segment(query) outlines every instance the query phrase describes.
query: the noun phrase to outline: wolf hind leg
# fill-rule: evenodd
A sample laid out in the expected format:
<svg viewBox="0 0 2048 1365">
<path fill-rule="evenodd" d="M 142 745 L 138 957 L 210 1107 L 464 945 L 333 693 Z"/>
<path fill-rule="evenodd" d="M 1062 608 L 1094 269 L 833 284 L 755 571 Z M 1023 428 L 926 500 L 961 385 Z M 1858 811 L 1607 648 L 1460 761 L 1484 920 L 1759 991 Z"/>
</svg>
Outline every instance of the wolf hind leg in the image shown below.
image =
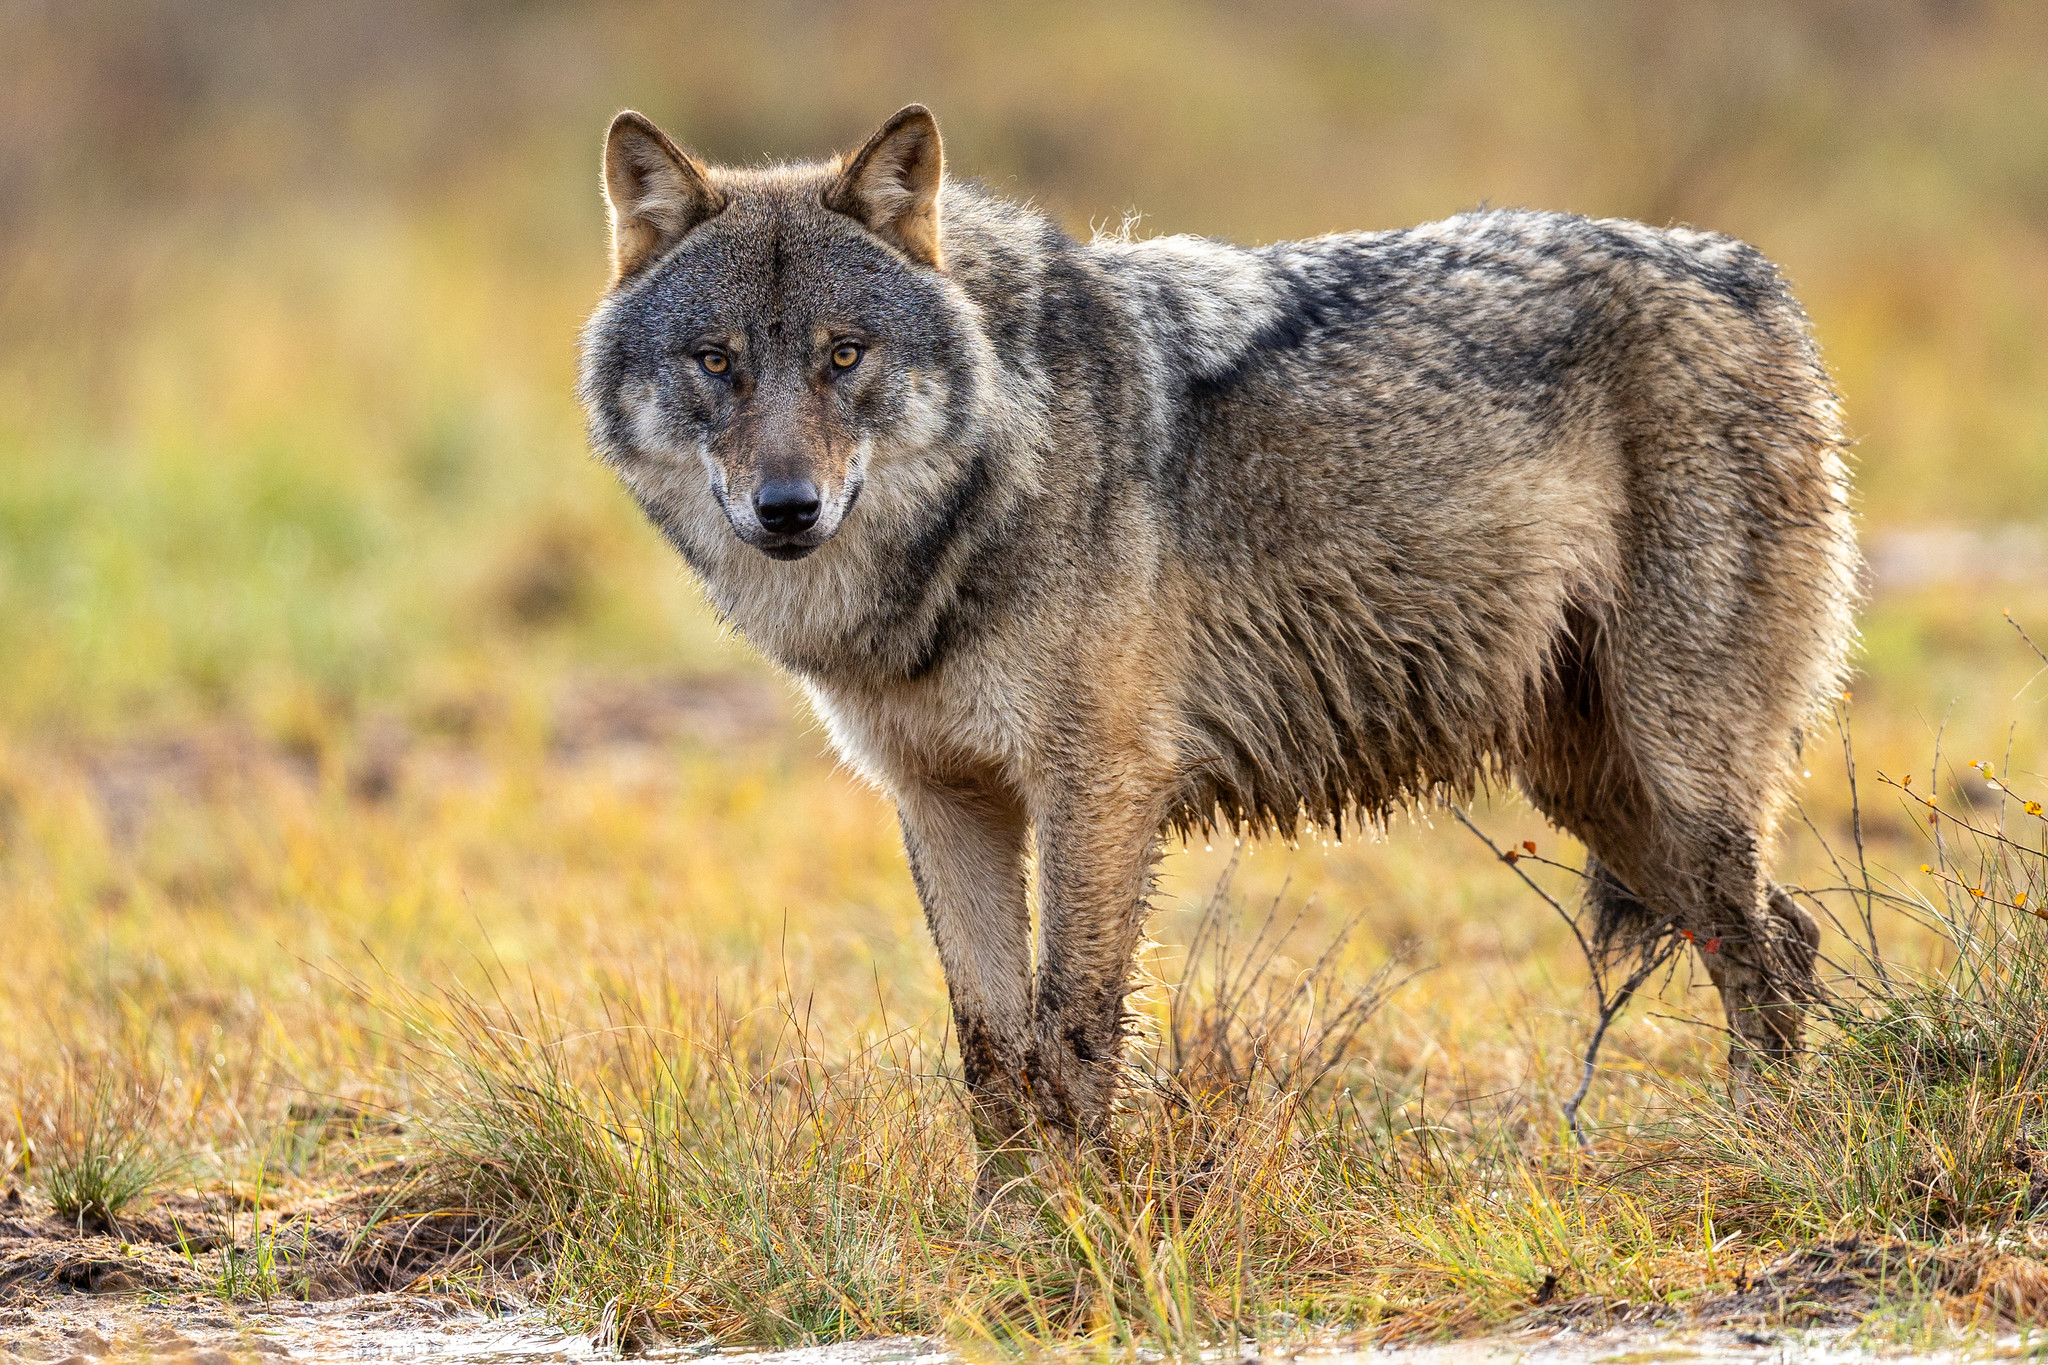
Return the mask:
<svg viewBox="0 0 2048 1365">
<path fill-rule="evenodd" d="M 1753 820 L 1731 812 L 1693 813 L 1666 809 L 1634 840 L 1596 844 L 1596 867 L 1604 877 L 1619 879 L 1625 890 L 1599 903 L 1617 930 L 1635 921 L 1651 931 L 1665 923 L 1687 933 L 1719 994 L 1730 1033 L 1731 1079 L 1739 1098 L 1758 1063 L 1781 1064 L 1801 1047 L 1804 1010 L 1819 996 L 1814 971 L 1818 933 L 1811 917 L 1763 875 L 1761 833 Z M 1630 899 L 1648 913 L 1639 916 Z M 1616 952 L 1625 945 L 1609 939 Z"/>
<path fill-rule="evenodd" d="M 1667 699 L 1700 690 L 1693 675 L 1712 676 L 1703 662 L 1674 680 L 1626 650 L 1619 623 L 1578 615 L 1566 633 L 1539 729 L 1519 768 L 1523 787 L 1540 808 L 1589 848 L 1588 885 L 1599 951 L 1615 955 L 1664 924 L 1688 933 L 1721 998 L 1731 1035 L 1730 1059 L 1738 1094 L 1755 1061 L 1787 1058 L 1800 1047 L 1804 1006 L 1818 996 L 1813 974 L 1817 934 L 1809 916 L 1764 876 L 1763 859 L 1778 773 L 1785 765 L 1767 727 L 1731 720 L 1718 726 L 1671 708 Z M 1632 676 L 1617 660 L 1631 657 L 1656 676 Z"/>
<path fill-rule="evenodd" d="M 1586 880 L 1584 899 L 1593 919 L 1592 948 L 1606 960 L 1615 961 L 1638 951 L 1665 928 L 1665 923 L 1597 857 L 1588 855 L 1583 874 Z M 1820 943 L 1820 928 L 1815 918 L 1782 887 L 1772 883 L 1768 891 L 1767 911 L 1776 922 L 1780 939 L 1795 976 L 1811 976 Z"/>
<path fill-rule="evenodd" d="M 1629 764 L 1642 793 L 1622 818 L 1593 819 L 1581 833 L 1594 853 L 1660 920 L 1687 934 L 1718 991 L 1730 1033 L 1731 1079 L 1739 1096 L 1756 1063 L 1785 1061 L 1801 1049 L 1804 1009 L 1819 996 L 1814 970 L 1818 934 L 1810 917 L 1767 878 L 1765 864 L 1779 755 L 1759 739 L 1725 732 L 1712 741 L 1646 708 L 1630 733 Z"/>
<path fill-rule="evenodd" d="M 1720 995 L 1731 1036 L 1730 1059 L 1738 1092 L 1755 1062 L 1790 1058 L 1801 1047 L 1803 1011 L 1819 994 L 1813 973 L 1818 935 L 1810 917 L 1764 875 L 1765 817 L 1744 791 L 1704 789 L 1714 800 L 1698 801 L 1704 786 L 1691 771 L 1675 770 L 1639 757 L 1629 765 L 1635 776 L 1624 788 L 1602 783 L 1588 791 L 1597 797 L 1561 821 L 1584 841 L 1592 854 L 1589 892 L 1597 909 L 1596 934 L 1603 951 L 1620 953 L 1632 937 L 1669 925 L 1687 935 Z"/>
<path fill-rule="evenodd" d="M 1640 949 L 1665 923 L 1596 856 L 1588 854 L 1584 869 L 1584 901 L 1593 921 L 1592 947 L 1605 960 L 1613 963 Z"/>
<path fill-rule="evenodd" d="M 1686 851 L 1685 870 L 1672 882 L 1683 891 L 1681 922 L 1692 928 L 1710 977 L 1720 992 L 1731 1035 L 1731 1059 L 1738 1084 L 1757 1062 L 1784 1062 L 1801 1048 L 1805 1008 L 1819 995 L 1813 972 L 1818 935 L 1810 917 L 1765 878 L 1761 862 L 1761 832 L 1749 823 L 1724 817 L 1684 828 L 1678 841 Z"/>
</svg>

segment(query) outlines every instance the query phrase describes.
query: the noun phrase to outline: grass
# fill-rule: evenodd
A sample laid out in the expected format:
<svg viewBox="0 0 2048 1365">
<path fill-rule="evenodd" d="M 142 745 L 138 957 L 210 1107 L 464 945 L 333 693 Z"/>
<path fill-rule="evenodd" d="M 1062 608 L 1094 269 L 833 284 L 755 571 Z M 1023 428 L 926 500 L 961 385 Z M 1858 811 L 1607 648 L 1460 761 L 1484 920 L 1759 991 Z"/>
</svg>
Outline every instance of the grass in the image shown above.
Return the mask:
<svg viewBox="0 0 2048 1365">
<path fill-rule="evenodd" d="M 2043 932 L 2044 897 L 2048 897 L 2048 829 L 2041 800 L 2020 783 L 2039 783 L 2025 761 L 2001 783 L 1987 759 L 1945 771 L 1937 758 L 1932 779 L 1879 778 L 1929 821 L 1928 858 L 1916 879 L 1858 867 L 1846 884 L 1813 899 L 1832 916 L 1841 941 L 1852 953 L 1840 992 L 1825 1011 L 1825 1041 L 1779 1105 L 1740 1122 L 1706 1122 L 1702 1134 L 1719 1161 L 1741 1172 L 1745 1193 L 1789 1233 L 1817 1236 L 1844 1225 L 1875 1228 L 1922 1240 L 1958 1229 L 2011 1229 L 2048 1212 L 2048 1161 L 2039 1149 L 2043 1111 L 2048 1105 L 2048 935 Z M 1890 962 L 1869 929 L 1882 913 L 1919 923 L 1947 949 L 1935 970 L 1917 970 Z"/>
<path fill-rule="evenodd" d="M 1228 942 L 1232 907 L 1213 901 L 1200 918 L 1179 973 L 1159 983 L 1113 1157 L 1048 1150 L 994 1208 L 974 1205 L 963 1110 L 929 1034 L 824 1025 L 785 992 L 737 1006 L 700 981 L 606 992 L 580 1026 L 552 1003 L 459 995 L 404 1003 L 408 1031 L 432 1056 L 429 1199 L 486 1211 L 541 1279 L 551 1313 L 638 1342 L 701 1338 L 781 1344 L 916 1331 L 1033 1350 L 1077 1343 L 1188 1354 L 1353 1325 L 1397 1336 L 1483 1329 L 1558 1300 L 1686 1305 L 1728 1295 L 1780 1252 L 1847 1236 L 1896 1239 L 1867 1269 L 1879 1334 L 1923 1338 L 1935 1323 L 2026 1321 L 2038 1308 L 2030 1223 L 2048 1200 L 2048 1163 L 2035 1127 L 2048 1100 L 2042 1036 L 2048 1025 L 2048 934 L 2033 913 L 2048 879 L 2048 850 L 2031 798 L 2006 790 L 2013 815 L 2032 824 L 1999 834 L 1987 810 L 1936 800 L 1942 877 L 1894 888 L 1883 873 L 1806 893 L 1820 909 L 1916 924 L 1950 951 L 1919 967 L 1864 941 L 1862 957 L 1838 964 L 1809 1062 L 1772 1102 L 1739 1114 L 1694 1071 L 1661 1075 L 1664 1099 L 1585 1152 L 1544 1116 L 1430 1102 L 1426 1078 L 1396 1077 L 1353 1044 L 1395 990 L 1385 969 L 1347 987 L 1335 974 L 1342 937 L 1317 958 L 1291 962 L 1271 913 L 1242 945 Z M 1838 946 L 1856 943 L 1836 915 Z"/>
<path fill-rule="evenodd" d="M 1619 1300 L 1678 1308 L 1806 1294 L 1803 1269 L 1872 1257 L 1886 1333 L 2036 1318 L 2041 944 L 2041 681 L 1998 609 L 2048 623 L 2038 565 L 1875 585 L 1852 702 L 1860 788 L 1822 744 L 1775 863 L 1828 917 L 1838 990 L 1781 1108 L 1738 1119 L 1724 1104 L 1713 994 L 1684 960 L 1613 1024 L 1574 1139 L 1562 1115 L 1597 1015 L 1571 933 L 1516 876 L 1573 905 L 1576 851 L 1506 793 L 1468 813 L 1499 846 L 1539 846 L 1510 869 L 1442 811 L 1337 846 L 1184 848 L 1165 862 L 1141 1041 L 1115 1165 L 1048 1150 L 997 1209 L 975 1208 L 941 983 L 886 805 L 834 768 L 791 695 L 718 628 L 673 557 L 582 450 L 571 342 L 604 274 L 592 142 L 617 105 L 644 106 L 709 155 L 738 160 L 845 145 L 909 97 L 939 109 L 952 164 L 1041 201 L 1077 232 L 1143 207 L 1143 229 L 1274 237 L 1434 218 L 1484 200 L 1692 221 L 1746 235 L 1787 265 L 1846 395 L 1868 530 L 2048 521 L 2048 156 L 2038 7 L 1880 5 L 1848 41 L 1830 6 L 1614 7 L 1490 2 L 1479 6 L 994 8 L 970 20 L 852 3 L 777 32 L 691 5 L 493 11 L 385 5 L 357 28 L 306 9 L 235 21 L 145 6 L 9 11 L 0 24 L 0 925 L 0 1047 L 10 1059 L 0 1157 L 35 1209 L 133 1221 L 155 1195 L 316 1204 L 401 1182 L 399 1214 L 478 1215 L 441 1286 L 523 1296 L 606 1336 L 781 1343 L 915 1329 L 1002 1351 L 1457 1332 Z M 304 1251 L 252 1208 L 217 1288 L 228 1297 L 297 1292 Z"/>
<path fill-rule="evenodd" d="M 1348 1279 L 1303 1264 L 1317 1231 L 1287 1214 L 1328 1194 L 1317 1183 L 1374 1181 L 1345 1130 L 1359 1122 L 1308 1098 L 1346 1062 L 1349 1042 L 1384 993 L 1384 977 L 1345 990 L 1325 967 L 1299 976 L 1275 970 L 1276 940 L 1263 936 L 1241 957 L 1215 951 L 1216 979 L 1228 987 L 1166 1022 L 1138 1085 L 1130 1145 L 1114 1165 L 1047 1148 L 994 1209 L 975 1206 L 963 1108 L 937 1039 L 903 1030 L 848 1039 L 787 997 L 729 1014 L 690 981 L 605 995 L 602 1025 L 572 1031 L 554 1008 L 515 1009 L 469 996 L 408 1002 L 407 1029 L 436 1060 L 428 1200 L 487 1211 L 545 1272 L 554 1311 L 591 1325 L 603 1314 L 667 1335 L 786 1343 L 895 1332 L 957 1330 L 1049 1341 L 1091 1330 L 1120 1341 L 1163 1339 L 1182 1346 L 1253 1326 L 1279 1301 L 1307 1313 L 1327 1294 L 1355 1292 Z"/>
<path fill-rule="evenodd" d="M 1798 826 L 1781 861 L 1841 921 L 1828 949 L 1847 976 L 1783 1110 L 1737 1119 L 1721 1097 L 1713 1007 L 1683 971 L 1617 1022 L 1585 1110 L 1593 1150 L 1580 1152 L 1560 1116 L 1593 1015 L 1568 931 L 1455 821 L 1411 825 L 1359 846 L 1188 850 L 1169 861 L 1119 1164 L 1042 1153 L 1029 1180 L 993 1211 L 976 1208 L 939 983 L 884 809 L 770 717 L 739 742 L 573 738 L 574 696 L 548 715 L 410 743 L 390 791 L 366 793 L 345 756 L 308 766 L 266 745 L 148 779 L 129 845 L 112 838 L 89 763 L 23 746 L 8 753 L 23 850 L 6 868 L 9 901 L 44 918 L 7 968 L 28 1076 L 59 1035 L 29 998 L 63 1001 L 70 1032 L 122 1041 L 105 1072 L 160 1075 L 165 1137 L 200 1190 L 275 1189 L 286 1200 L 348 1191 L 395 1153 L 421 1171 L 398 1211 L 465 1210 L 491 1229 L 438 1283 L 461 1292 L 528 1295 L 558 1319 L 622 1339 L 787 1343 L 912 1330 L 1013 1350 L 1092 1343 L 1103 1349 L 1478 1330 L 1559 1304 L 1715 1302 L 1793 1248 L 1848 1234 L 1902 1238 L 1927 1257 L 1982 1243 L 2027 1260 L 2042 922 L 2011 906 L 2043 895 L 2023 749 L 2000 759 L 1997 794 L 1975 767 L 1945 773 L 1938 854 L 1918 799 L 1869 775 L 1896 769 L 1864 740 L 1863 828 L 1876 869 L 1870 901 L 1887 977 L 1855 954 L 1865 902 L 1833 773 L 1817 768 L 1809 810 L 1844 869 Z M 1939 1258 L 1885 1280 L 1890 1322 L 1977 1313 Z M 245 1255 L 222 1261 L 220 1293 L 247 1298 L 291 1291 L 290 1266 L 253 1218 Z M 1473 813 L 1489 834 L 1569 866 L 1577 856 L 1511 801 Z M 1568 904 L 1571 876 L 1523 859 Z"/>
<path fill-rule="evenodd" d="M 163 1089 L 129 1067 L 114 1065 L 105 1057 L 76 1059 L 62 1074 L 58 1090 L 33 1117 L 18 1110 L 23 1164 L 30 1170 L 56 1215 L 83 1230 L 117 1231 L 122 1214 L 141 1206 L 183 1170 L 183 1154 L 166 1146 L 162 1128 Z"/>
</svg>

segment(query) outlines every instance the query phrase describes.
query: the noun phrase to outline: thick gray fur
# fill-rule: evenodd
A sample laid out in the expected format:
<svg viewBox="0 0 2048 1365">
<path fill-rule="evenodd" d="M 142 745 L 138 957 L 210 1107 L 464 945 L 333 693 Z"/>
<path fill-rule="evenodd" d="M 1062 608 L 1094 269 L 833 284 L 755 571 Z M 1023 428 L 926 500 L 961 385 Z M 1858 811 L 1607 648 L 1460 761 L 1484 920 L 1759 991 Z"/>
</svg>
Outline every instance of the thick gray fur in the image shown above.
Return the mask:
<svg viewBox="0 0 2048 1365">
<path fill-rule="evenodd" d="M 1763 255 L 1715 233 L 1528 211 L 1481 211 L 1402 231 L 1342 234 L 1251 249 L 1187 237 L 1076 241 L 1040 213 L 937 174 L 937 131 L 913 108 L 851 161 L 718 171 L 615 125 L 610 157 L 620 276 L 587 327 L 582 389 L 594 445 L 698 574 L 725 619 L 803 683 L 844 759 L 892 797 L 948 982 L 983 1141 L 998 1144 L 1031 1116 L 1094 1137 L 1108 1124 L 1152 865 L 1164 833 L 1222 826 L 1289 837 L 1510 779 L 1593 854 L 1593 895 L 1613 934 L 1665 923 L 1692 930 L 1728 1013 L 1737 1067 L 1796 1049 L 1812 979 L 1812 922 L 1766 879 L 1766 861 L 1805 725 L 1842 684 L 1856 561 L 1838 404 L 1800 308 Z M 748 509 L 756 490 L 795 471 L 819 488 L 823 511 L 811 534 L 776 539 Z M 1026 856 L 1038 872 L 1034 947 Z"/>
</svg>

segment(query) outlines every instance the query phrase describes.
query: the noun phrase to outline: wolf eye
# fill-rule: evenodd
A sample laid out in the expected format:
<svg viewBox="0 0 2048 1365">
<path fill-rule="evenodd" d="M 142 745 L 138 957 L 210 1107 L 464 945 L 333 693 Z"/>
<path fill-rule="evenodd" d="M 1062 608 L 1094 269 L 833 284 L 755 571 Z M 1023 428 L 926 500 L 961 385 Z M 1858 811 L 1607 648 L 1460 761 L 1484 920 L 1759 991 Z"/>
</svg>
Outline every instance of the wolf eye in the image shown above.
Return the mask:
<svg viewBox="0 0 2048 1365">
<path fill-rule="evenodd" d="M 730 369 L 730 359 L 724 352 L 713 350 L 698 354 L 699 365 L 709 374 L 716 376 L 723 376 Z"/>
<path fill-rule="evenodd" d="M 863 354 L 863 349 L 860 345 L 850 342 L 843 342 L 836 346 L 831 353 L 831 362 L 834 368 L 841 370 L 851 369 L 859 362 Z"/>
</svg>

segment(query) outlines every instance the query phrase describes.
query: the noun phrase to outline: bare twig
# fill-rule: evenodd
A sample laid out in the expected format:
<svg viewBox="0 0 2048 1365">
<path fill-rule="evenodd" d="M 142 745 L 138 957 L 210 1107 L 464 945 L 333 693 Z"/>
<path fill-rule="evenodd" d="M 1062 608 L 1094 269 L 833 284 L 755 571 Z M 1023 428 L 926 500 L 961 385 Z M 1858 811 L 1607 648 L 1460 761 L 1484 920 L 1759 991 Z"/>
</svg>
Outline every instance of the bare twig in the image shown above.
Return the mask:
<svg viewBox="0 0 2048 1365">
<path fill-rule="evenodd" d="M 1276 1094 L 1305 1095 L 1346 1061 L 1361 1029 L 1404 978 L 1397 976 L 1398 957 L 1361 982 L 1345 982 L 1340 975 L 1340 959 L 1354 935 L 1358 919 L 1345 923 L 1314 962 L 1301 971 L 1286 967 L 1279 956 L 1308 912 L 1305 906 L 1290 919 L 1282 915 L 1284 893 L 1273 902 L 1247 944 L 1231 932 L 1236 917 L 1229 887 L 1234 860 L 1203 908 L 1189 943 L 1178 983 L 1171 984 L 1162 1065 L 1148 1080 L 1177 1107 L 1190 1111 L 1195 1093 L 1219 1083 L 1242 1100 L 1262 1073 Z M 1192 989 L 1201 980 L 1206 990 Z"/>
<path fill-rule="evenodd" d="M 1579 1111 L 1589 1092 L 1597 1067 L 1597 1057 L 1608 1028 L 1623 1012 L 1638 988 L 1673 957 L 1678 940 L 1666 937 L 1655 956 L 1645 956 L 1612 998 L 1601 997 L 1598 1023 L 1588 1042 L 1583 1058 L 1581 1081 L 1573 1094 L 1560 1109 L 1581 1148 L 1590 1148 L 1590 1142 L 1580 1122 Z"/>
<path fill-rule="evenodd" d="M 1457 803 L 1446 803 L 1458 821 L 1468 829 L 1558 914 L 1572 931 L 1589 963 L 1597 963 L 1598 957 L 1586 939 L 1575 918 L 1546 890 L 1533 880 L 1518 865 L 1520 856 L 1511 857 L 1474 823 Z M 1599 968 L 1595 965 L 1596 983 L 1599 979 Z"/>
<path fill-rule="evenodd" d="M 1941 810 L 1933 800 L 1919 796 L 1904 784 L 1879 772 L 1879 780 L 1886 785 L 1892 786 L 1921 806 L 1929 813 L 1931 820 L 1930 827 L 1939 829 L 1941 822 L 1958 827 L 1970 834 L 1995 844 L 2004 845 L 2023 855 L 2038 856 L 2039 851 L 2017 841 L 1998 830 L 1988 829 L 1974 824 L 1961 814 Z M 1946 863 L 1941 866 L 1946 873 Z"/>
<path fill-rule="evenodd" d="M 1856 866 L 1862 882 L 1861 918 L 1866 940 L 1870 946 L 1869 956 L 1881 980 L 1889 984 L 1882 955 L 1878 951 L 1874 923 L 1874 902 L 1860 810 L 1860 794 L 1846 692 L 1834 707 L 1849 788 Z"/>
<path fill-rule="evenodd" d="M 1954 709 L 1954 703 L 1952 699 L 1936 732 L 1933 760 L 1930 764 L 1929 805 L 1934 807 L 1939 795 L 1939 778 L 1942 744 L 1945 737 L 1946 727 Z M 1946 847 L 1938 819 L 1931 824 L 1936 855 L 1935 862 L 1937 866 L 1946 867 Z"/>
<path fill-rule="evenodd" d="M 1609 994 L 1606 957 L 1589 942 L 1578 919 L 1519 865 L 1524 861 L 1535 861 L 1583 876 L 1581 872 L 1548 860 L 1500 848 L 1455 802 L 1448 805 L 1454 816 L 1560 916 L 1573 933 L 1588 966 L 1597 1009 L 1597 1022 L 1583 1055 L 1581 1083 L 1560 1109 L 1581 1149 L 1592 1146 L 1579 1117 L 1596 1072 L 1598 1055 L 1609 1028 L 1624 1011 L 1639 987 L 1674 957 L 1680 940 L 1665 925 L 1661 931 L 1644 934 L 1636 943 L 1637 965 L 1617 991 Z"/>
<path fill-rule="evenodd" d="M 2042 648 L 2032 640 L 2030 636 L 2012 616 L 2010 610 L 2006 610 L 2002 614 L 2036 656 L 2042 659 L 2044 666 L 2048 666 L 2048 652 L 2044 652 Z"/>
</svg>

